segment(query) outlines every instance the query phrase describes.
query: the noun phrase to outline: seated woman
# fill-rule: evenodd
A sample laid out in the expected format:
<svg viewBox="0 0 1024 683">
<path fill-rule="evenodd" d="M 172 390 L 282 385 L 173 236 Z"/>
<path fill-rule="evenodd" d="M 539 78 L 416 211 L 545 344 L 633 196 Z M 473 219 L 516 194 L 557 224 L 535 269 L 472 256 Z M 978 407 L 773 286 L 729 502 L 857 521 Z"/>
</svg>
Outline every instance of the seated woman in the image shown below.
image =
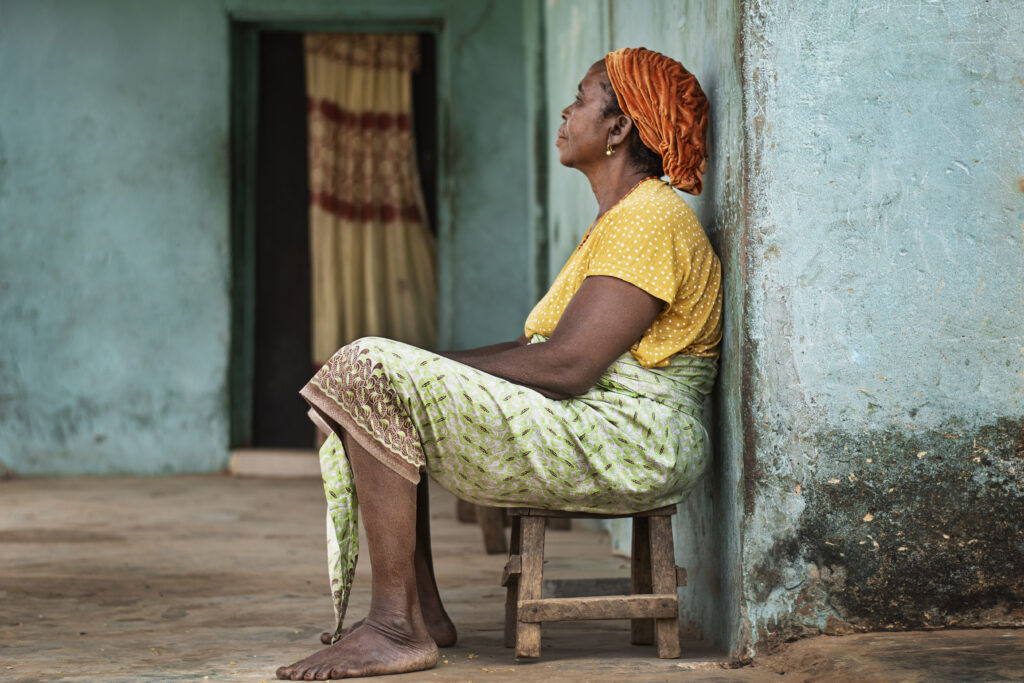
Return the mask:
<svg viewBox="0 0 1024 683">
<path fill-rule="evenodd" d="M 721 336 L 720 264 L 693 212 L 660 176 L 666 174 L 674 187 L 697 195 L 706 164 L 705 133 L 709 105 L 695 78 L 676 61 L 644 49 L 626 49 L 611 53 L 589 69 L 572 104 L 563 110 L 557 143 L 561 163 L 587 175 L 600 208 L 596 219 L 544 298 L 531 313 L 519 340 L 469 351 L 437 354 L 385 339 L 363 338 L 340 349 L 301 392 L 311 406 L 310 416 L 328 436 L 320 455 L 328 506 L 328 545 L 337 623 L 325 649 L 276 673 L 280 679 L 315 680 L 415 671 L 435 666 L 439 647 L 454 644 L 457 635 L 436 591 L 430 550 L 425 473 L 462 499 L 489 506 L 522 506 L 601 513 L 635 512 L 680 502 L 705 470 L 709 452 L 701 417 L 703 402 L 713 385 Z M 342 630 L 357 549 L 356 492 L 363 510 L 372 566 L 372 602 L 366 619 Z"/>
</svg>

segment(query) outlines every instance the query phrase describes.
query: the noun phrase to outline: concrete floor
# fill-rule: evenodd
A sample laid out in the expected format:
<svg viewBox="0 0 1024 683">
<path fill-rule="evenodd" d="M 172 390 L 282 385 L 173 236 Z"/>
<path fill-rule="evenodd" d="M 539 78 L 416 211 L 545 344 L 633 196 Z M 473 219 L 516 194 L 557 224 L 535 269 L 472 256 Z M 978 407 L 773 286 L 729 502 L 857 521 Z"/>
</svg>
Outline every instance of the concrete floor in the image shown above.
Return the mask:
<svg viewBox="0 0 1024 683">
<path fill-rule="evenodd" d="M 0 681 L 271 681 L 276 667 L 307 655 L 318 647 L 317 635 L 332 622 L 325 567 L 322 489 L 313 479 L 242 479 L 223 476 L 31 479 L 0 482 Z M 808 639 L 742 669 L 724 669 L 725 659 L 698 643 L 686 643 L 682 660 L 658 660 L 651 648 L 629 646 L 627 622 L 594 622 L 545 626 L 542 659 L 518 663 L 502 644 L 503 591 L 498 584 L 504 558 L 482 554 L 478 529 L 453 522 L 451 497 L 435 489 L 433 505 L 434 545 L 440 588 L 461 635 L 458 646 L 444 650 L 438 666 L 430 671 L 377 680 L 428 681 L 536 681 L 813 680 L 906 681 L 1024 680 L 1024 632 L 1003 630 L 864 635 Z M 610 555 L 606 536 L 579 529 L 569 532 L 550 531 L 546 576 L 627 576 L 627 561 Z M 349 614 L 358 619 L 368 605 L 368 560 L 363 559 L 358 572 Z"/>
</svg>

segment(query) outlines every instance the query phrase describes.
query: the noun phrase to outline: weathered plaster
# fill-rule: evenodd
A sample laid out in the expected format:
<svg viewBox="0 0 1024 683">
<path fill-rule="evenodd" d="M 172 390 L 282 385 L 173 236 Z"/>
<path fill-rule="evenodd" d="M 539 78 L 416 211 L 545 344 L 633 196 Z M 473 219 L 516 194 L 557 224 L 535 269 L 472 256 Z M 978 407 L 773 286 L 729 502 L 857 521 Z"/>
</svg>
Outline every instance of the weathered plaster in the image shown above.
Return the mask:
<svg viewBox="0 0 1024 683">
<path fill-rule="evenodd" d="M 128 471 L 145 473 L 217 469 L 226 461 L 226 348 L 228 336 L 228 144 L 226 20 L 205 2 L 147 3 L 105 0 L 89 3 L 3 2 L 0 16 L 0 245 L 0 465 L 24 474 Z"/>
<path fill-rule="evenodd" d="M 743 30 L 748 203 L 745 334 L 748 433 L 743 567 L 751 646 L 807 631 L 1019 621 L 1024 592 L 1021 547 L 1021 418 L 1024 413 L 1024 197 L 1019 186 L 1024 146 L 1023 42 L 1012 28 L 1024 22 L 1024 6 L 1009 0 L 988 2 L 820 3 L 746 1 Z"/>
<path fill-rule="evenodd" d="M 509 340 L 522 334 L 522 325 L 535 302 L 533 215 L 530 204 L 533 145 L 527 90 L 525 15 L 523 2 L 449 0 L 446 14 L 453 37 L 449 138 L 450 143 L 452 228 L 449 263 L 453 279 L 450 347 L 465 348 Z"/>
</svg>

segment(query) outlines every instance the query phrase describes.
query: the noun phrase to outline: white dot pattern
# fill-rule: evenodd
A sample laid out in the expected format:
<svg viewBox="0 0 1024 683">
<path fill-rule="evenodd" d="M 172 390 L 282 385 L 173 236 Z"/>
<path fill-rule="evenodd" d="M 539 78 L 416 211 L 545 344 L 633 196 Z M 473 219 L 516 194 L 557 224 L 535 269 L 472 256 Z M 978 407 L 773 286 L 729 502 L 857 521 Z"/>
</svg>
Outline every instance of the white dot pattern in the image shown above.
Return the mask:
<svg viewBox="0 0 1024 683">
<path fill-rule="evenodd" d="M 550 337 L 566 307 L 586 277 L 594 275 L 612 276 L 633 284 L 668 304 L 630 351 L 644 367 L 665 366 L 673 353 L 718 358 L 722 336 L 721 319 L 722 304 L 721 265 L 693 211 L 668 184 L 661 180 L 649 179 L 641 183 L 594 224 L 562 269 L 547 293 L 531 312 L 525 324 L 525 335 L 542 334 Z"/>
</svg>

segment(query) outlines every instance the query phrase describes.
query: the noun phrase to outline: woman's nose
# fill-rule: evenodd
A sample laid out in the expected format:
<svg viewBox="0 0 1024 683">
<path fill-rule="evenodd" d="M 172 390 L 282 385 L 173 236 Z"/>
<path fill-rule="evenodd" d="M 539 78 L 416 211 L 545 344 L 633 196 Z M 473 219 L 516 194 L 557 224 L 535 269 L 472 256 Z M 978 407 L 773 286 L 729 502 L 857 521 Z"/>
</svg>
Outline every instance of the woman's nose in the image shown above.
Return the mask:
<svg viewBox="0 0 1024 683">
<path fill-rule="evenodd" d="M 569 105 L 563 109 L 560 114 L 562 120 L 567 120 L 572 105 Z"/>
</svg>

